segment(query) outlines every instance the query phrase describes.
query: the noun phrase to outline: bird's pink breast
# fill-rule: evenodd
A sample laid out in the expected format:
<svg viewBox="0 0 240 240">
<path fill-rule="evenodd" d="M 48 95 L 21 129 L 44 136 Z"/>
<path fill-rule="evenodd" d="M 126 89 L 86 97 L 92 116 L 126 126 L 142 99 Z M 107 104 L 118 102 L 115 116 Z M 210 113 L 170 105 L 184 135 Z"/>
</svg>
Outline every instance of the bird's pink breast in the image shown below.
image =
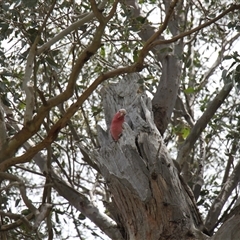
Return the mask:
<svg viewBox="0 0 240 240">
<path fill-rule="evenodd" d="M 114 140 L 117 141 L 119 138 L 122 132 L 122 125 L 124 121 L 124 117 L 120 117 L 120 118 L 117 116 L 115 116 L 112 121 L 110 129 L 111 134 Z"/>
</svg>

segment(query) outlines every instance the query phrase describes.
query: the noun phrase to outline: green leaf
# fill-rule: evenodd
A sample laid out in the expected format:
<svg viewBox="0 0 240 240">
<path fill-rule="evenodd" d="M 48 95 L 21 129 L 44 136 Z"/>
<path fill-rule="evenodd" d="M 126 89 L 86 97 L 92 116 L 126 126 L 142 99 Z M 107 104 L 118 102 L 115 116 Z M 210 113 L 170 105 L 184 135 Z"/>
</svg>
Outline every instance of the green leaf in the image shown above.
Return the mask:
<svg viewBox="0 0 240 240">
<path fill-rule="evenodd" d="M 190 57 L 186 64 L 186 67 L 189 68 L 190 67 L 192 63 L 192 59 Z"/>
<path fill-rule="evenodd" d="M 138 54 L 139 56 L 138 52 L 139 54 L 138 47 L 136 47 L 133 52 L 133 61 L 136 62 L 137 62 L 138 58 Z"/>
<path fill-rule="evenodd" d="M 29 35 L 29 37 L 32 43 L 34 42 L 36 37 L 37 37 L 38 33 L 38 32 L 37 28 L 29 28 L 27 31 Z"/>
<path fill-rule="evenodd" d="M 227 60 L 232 59 L 232 56 L 228 55 L 226 56 L 224 56 L 223 60 Z"/>
<path fill-rule="evenodd" d="M 38 0 L 22 0 L 22 4 L 23 3 L 25 7 L 29 8 L 33 8 L 36 7 Z"/>
<path fill-rule="evenodd" d="M 235 88 L 236 86 L 237 90 L 240 90 L 240 63 L 236 68 L 235 72 L 234 73 L 234 80 L 236 84 L 235 83 Z"/>
<path fill-rule="evenodd" d="M 32 212 L 28 209 L 23 209 L 21 212 L 21 214 L 26 216 L 27 215 L 31 213 Z"/>
<path fill-rule="evenodd" d="M 210 14 L 207 16 L 210 18 L 215 18 L 216 16 L 216 14 L 214 13 Z"/>
<path fill-rule="evenodd" d="M 156 7 L 155 7 L 149 11 L 146 16 L 146 18 L 154 11 Z"/>
<path fill-rule="evenodd" d="M 16 208 L 19 204 L 21 200 L 19 197 L 15 202 L 15 206 Z"/>
<path fill-rule="evenodd" d="M 0 92 L 6 92 L 6 88 L 7 90 L 6 85 L 6 84 L 2 82 L 0 82 Z M 3 79 L 3 76 L 0 77 Z"/>
<path fill-rule="evenodd" d="M 103 57 L 107 56 L 106 55 L 105 48 L 103 45 L 100 50 L 100 55 Z"/>
<path fill-rule="evenodd" d="M 145 22 L 146 18 L 147 17 L 145 17 L 140 16 L 135 19 L 142 24 Z"/>
<path fill-rule="evenodd" d="M 57 211 L 55 211 L 55 219 L 57 223 L 61 223 L 60 222 Z"/>
<path fill-rule="evenodd" d="M 4 11 L 8 11 L 10 7 L 10 4 L 8 3 L 1 3 L 2 8 Z"/>
<path fill-rule="evenodd" d="M 190 132 L 190 128 L 186 127 L 184 127 L 181 132 L 182 132 L 182 136 L 185 140 L 187 138 Z"/>
<path fill-rule="evenodd" d="M 55 61 L 51 58 L 49 57 L 45 57 L 47 58 L 45 59 L 48 64 L 54 68 L 58 68 L 58 64 L 54 62 Z"/>
<path fill-rule="evenodd" d="M 25 60 L 29 52 L 30 48 L 28 48 L 28 49 L 19 55 L 19 59 Z"/>
<path fill-rule="evenodd" d="M 192 94 L 196 92 L 196 90 L 192 87 L 190 87 L 184 90 L 185 95 L 186 94 Z"/>
<path fill-rule="evenodd" d="M 4 96 L 1 96 L 2 103 L 7 106 L 10 107 L 11 107 L 11 104 L 9 100 L 8 100 L 6 95 L 2 95 Z"/>
<path fill-rule="evenodd" d="M 202 204 L 203 204 L 205 200 L 203 199 L 201 199 L 201 200 L 197 202 L 197 206 L 202 206 Z"/>
<path fill-rule="evenodd" d="M 222 78 L 225 83 L 226 80 L 227 70 L 225 68 L 222 72 Z"/>
<path fill-rule="evenodd" d="M 19 100 L 21 96 L 21 94 L 17 93 L 16 91 L 14 94 L 14 98 L 13 99 L 16 104 Z"/>
<path fill-rule="evenodd" d="M 81 212 L 78 217 L 79 220 L 85 220 L 86 219 L 85 214 L 84 216 Z"/>
<path fill-rule="evenodd" d="M 92 112 L 93 112 L 92 116 L 96 116 L 97 115 L 104 110 L 101 108 L 97 108 L 99 107 L 92 106 Z"/>
</svg>

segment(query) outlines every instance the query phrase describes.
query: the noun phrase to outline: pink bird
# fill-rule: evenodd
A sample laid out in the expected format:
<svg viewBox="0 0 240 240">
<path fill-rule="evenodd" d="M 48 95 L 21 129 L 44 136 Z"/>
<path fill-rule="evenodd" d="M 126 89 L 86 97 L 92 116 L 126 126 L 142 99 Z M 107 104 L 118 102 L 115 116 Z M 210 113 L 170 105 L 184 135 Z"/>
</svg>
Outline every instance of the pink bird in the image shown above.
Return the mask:
<svg viewBox="0 0 240 240">
<path fill-rule="evenodd" d="M 124 118 L 126 114 L 126 110 L 124 109 L 120 109 L 114 116 L 112 120 L 110 128 L 110 132 L 114 140 L 117 141 L 120 137 L 122 133 L 122 125 L 124 121 Z"/>
</svg>

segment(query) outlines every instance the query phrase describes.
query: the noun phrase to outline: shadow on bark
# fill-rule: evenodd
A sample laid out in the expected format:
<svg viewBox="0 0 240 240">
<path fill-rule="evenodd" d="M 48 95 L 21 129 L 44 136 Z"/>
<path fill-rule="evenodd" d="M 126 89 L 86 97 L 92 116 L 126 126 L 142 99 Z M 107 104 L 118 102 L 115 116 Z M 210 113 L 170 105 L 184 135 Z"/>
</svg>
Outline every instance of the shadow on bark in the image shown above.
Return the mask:
<svg viewBox="0 0 240 240">
<path fill-rule="evenodd" d="M 111 84 L 102 89 L 102 95 L 107 127 L 108 129 L 113 115 L 118 109 L 123 108 L 127 109 L 126 122 L 124 125 L 123 135 L 118 142 L 113 141 L 109 133 L 109 130 L 105 131 L 100 127 L 98 127 L 98 134 L 101 147 L 99 151 L 95 154 L 96 161 L 102 174 L 106 180 L 112 195 L 112 202 L 108 204 L 111 215 L 118 224 L 124 239 L 148 240 L 163 239 L 205 239 L 208 237 L 201 232 L 203 224 L 191 191 L 182 179 L 174 165 L 172 160 L 163 142 L 160 134 L 154 123 L 152 110 L 151 101 L 144 92 L 140 91 L 138 82 L 141 78 L 139 74 L 131 74 L 126 77 L 116 84 Z"/>
</svg>

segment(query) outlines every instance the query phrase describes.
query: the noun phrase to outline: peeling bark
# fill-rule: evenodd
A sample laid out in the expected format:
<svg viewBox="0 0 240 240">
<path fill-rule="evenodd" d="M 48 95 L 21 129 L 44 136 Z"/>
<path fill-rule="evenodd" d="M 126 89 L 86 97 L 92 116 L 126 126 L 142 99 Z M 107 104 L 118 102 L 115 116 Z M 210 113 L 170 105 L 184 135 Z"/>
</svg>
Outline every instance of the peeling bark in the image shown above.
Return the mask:
<svg viewBox="0 0 240 240">
<path fill-rule="evenodd" d="M 127 111 L 126 122 L 124 126 L 123 134 L 117 143 L 113 141 L 108 131 L 106 132 L 99 127 L 99 141 L 101 145 L 100 151 L 95 153 L 96 162 L 102 174 L 105 178 L 112 194 L 112 204 L 115 206 L 113 214 L 120 228 L 124 239 L 138 240 L 173 239 L 206 239 L 206 237 L 200 230 L 202 227 L 202 221 L 197 209 L 192 192 L 180 177 L 178 171 L 175 167 L 170 156 L 154 123 L 151 105 L 151 100 L 144 94 L 138 92 L 138 86 L 137 81 L 140 75 L 132 74 L 123 79 L 119 84 L 112 84 L 102 90 L 102 94 L 107 126 L 109 127 L 111 118 L 118 108 L 125 108 Z"/>
</svg>

